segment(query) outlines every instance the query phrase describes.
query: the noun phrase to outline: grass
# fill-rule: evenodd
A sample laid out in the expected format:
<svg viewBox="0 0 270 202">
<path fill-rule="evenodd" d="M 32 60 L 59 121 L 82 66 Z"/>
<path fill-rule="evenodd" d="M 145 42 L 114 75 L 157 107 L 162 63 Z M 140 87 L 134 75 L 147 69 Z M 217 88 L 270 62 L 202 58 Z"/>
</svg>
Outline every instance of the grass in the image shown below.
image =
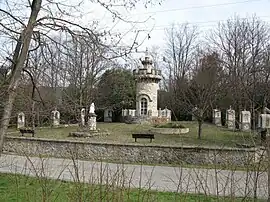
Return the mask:
<svg viewBox="0 0 270 202">
<path fill-rule="evenodd" d="M 170 122 L 165 124 L 160 124 L 154 125 L 154 127 L 159 128 L 177 128 L 175 129 L 180 128 L 187 128 L 181 124 L 173 122 Z"/>
<path fill-rule="evenodd" d="M 186 145 L 209 146 L 218 146 L 237 147 L 236 143 L 241 144 L 246 144 L 251 145 L 258 144 L 259 142 L 258 138 L 254 138 L 252 132 L 239 132 L 241 131 L 234 132 L 222 127 L 217 127 L 212 124 L 203 124 L 202 139 L 197 139 L 197 135 L 198 127 L 197 122 L 178 122 L 178 123 L 190 129 L 190 132 L 186 134 L 176 135 L 168 135 L 156 134 L 153 143 L 149 143 L 149 139 L 140 139 L 136 144 L 151 145 L 178 146 Z M 131 136 L 132 133 L 138 132 L 147 131 L 153 127 L 152 125 L 139 125 L 135 124 L 115 123 L 99 123 L 98 121 L 97 126 L 101 131 L 109 131 L 110 135 L 106 136 L 106 135 L 97 136 L 90 138 L 83 139 L 79 139 L 80 140 L 88 141 L 92 142 L 109 143 L 129 143 L 134 144 L 134 140 Z M 76 131 L 76 126 L 72 126 L 65 128 L 36 128 L 36 137 L 41 138 L 66 139 L 77 139 L 78 141 L 78 138 L 67 137 L 70 131 Z M 10 134 L 8 135 L 15 136 L 20 136 L 19 132 L 15 132 L 15 130 L 9 129 Z"/>
<path fill-rule="evenodd" d="M 114 186 L 104 185 L 95 185 L 76 183 L 57 180 L 52 180 L 44 178 L 37 178 L 16 174 L 10 174 L 0 173 L 0 201 L 9 202 L 19 201 L 22 202 L 26 201 L 30 202 L 33 201 L 53 201 L 58 202 L 67 201 L 89 201 L 93 202 L 98 201 L 125 201 L 129 202 L 142 201 L 140 202 L 147 201 L 170 202 L 175 201 L 196 202 L 194 201 L 208 202 L 221 201 L 226 202 L 233 201 L 237 202 L 244 201 L 255 201 L 259 202 L 262 200 L 256 200 L 237 198 L 231 198 L 208 196 L 200 194 L 191 194 L 167 192 L 159 192 L 140 189 L 130 189 L 118 188 Z"/>
</svg>

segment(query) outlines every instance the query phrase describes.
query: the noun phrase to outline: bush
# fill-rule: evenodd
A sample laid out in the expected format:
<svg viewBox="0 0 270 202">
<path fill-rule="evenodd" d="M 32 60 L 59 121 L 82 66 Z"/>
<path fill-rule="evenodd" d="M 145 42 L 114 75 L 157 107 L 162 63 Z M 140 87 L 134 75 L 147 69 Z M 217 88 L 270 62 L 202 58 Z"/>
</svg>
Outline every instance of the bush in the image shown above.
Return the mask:
<svg viewBox="0 0 270 202">
<path fill-rule="evenodd" d="M 159 125 L 155 125 L 154 127 L 159 128 L 186 128 L 186 127 L 178 123 L 173 123 L 172 122 L 168 123 Z"/>
</svg>

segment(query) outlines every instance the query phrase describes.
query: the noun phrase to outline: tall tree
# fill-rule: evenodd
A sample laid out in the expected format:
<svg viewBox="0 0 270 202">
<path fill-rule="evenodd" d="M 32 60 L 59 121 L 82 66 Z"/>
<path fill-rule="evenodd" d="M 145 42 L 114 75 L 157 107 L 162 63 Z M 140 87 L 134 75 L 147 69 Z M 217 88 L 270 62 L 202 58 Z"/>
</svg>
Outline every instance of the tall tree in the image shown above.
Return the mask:
<svg viewBox="0 0 270 202">
<path fill-rule="evenodd" d="M 102 75 L 102 76 L 98 84 L 98 103 L 100 103 L 100 107 L 107 108 L 111 108 L 117 111 L 118 109 L 118 111 L 123 108 L 127 108 L 134 107 L 135 101 L 135 96 L 136 90 L 135 85 L 135 81 L 131 71 L 119 68 L 108 70 Z"/>
<path fill-rule="evenodd" d="M 30 5 L 27 6 L 11 1 L 6 0 L 4 5 L 0 10 L 0 14 L 5 17 L 0 22 L 1 34 L 6 34 L 11 39 L 16 40 L 16 46 L 10 59 L 12 62 L 12 73 L 7 93 L 8 97 L 4 105 L 4 110 L 1 121 L 0 130 L 0 151 L 2 151 L 4 138 L 9 122 L 13 104 L 17 93 L 17 90 L 28 53 L 31 41 L 36 41 L 40 44 L 45 42 L 44 38 L 53 41 L 52 36 L 52 32 L 66 32 L 73 36 L 74 36 L 77 31 L 80 30 L 87 34 L 89 40 L 94 44 L 99 44 L 105 47 L 110 47 L 102 42 L 98 36 L 102 36 L 95 30 L 88 28 L 76 23 L 76 18 L 72 15 L 72 11 L 75 11 L 77 6 L 63 4 L 63 2 L 43 0 L 47 7 L 42 7 L 42 0 L 24 1 Z M 119 0 L 116 2 L 98 0 L 93 3 L 97 3 L 111 13 L 114 19 L 116 18 L 120 20 L 125 21 L 121 16 L 115 9 L 117 7 L 131 8 L 139 1 L 133 0 L 129 1 L 123 0 Z M 122 48 L 120 52 L 112 48 L 118 46 L 121 40 L 121 36 L 118 36 L 118 40 L 111 40 L 112 46 L 110 46 L 111 53 L 103 57 L 110 58 L 128 54 L 133 48 L 136 48 L 138 32 L 137 32 L 134 40 L 130 46 Z M 20 9 L 22 16 L 18 16 L 16 12 Z M 150 1 L 145 2 L 146 5 L 152 2 Z M 24 24 L 26 18 L 28 22 Z M 39 13 L 41 13 L 39 19 L 38 17 Z"/>
<path fill-rule="evenodd" d="M 183 80 L 183 79 L 176 80 L 177 86 L 175 89 L 175 93 L 178 99 L 178 106 L 181 105 L 195 116 L 198 123 L 198 139 L 201 139 L 202 135 L 202 125 L 206 116 L 206 114 L 209 110 L 213 109 L 213 105 L 218 98 L 219 92 L 222 86 L 222 82 L 221 78 L 223 73 L 218 54 L 214 52 L 215 53 L 202 53 L 197 56 L 198 63 L 194 66 L 192 78 Z"/>
</svg>

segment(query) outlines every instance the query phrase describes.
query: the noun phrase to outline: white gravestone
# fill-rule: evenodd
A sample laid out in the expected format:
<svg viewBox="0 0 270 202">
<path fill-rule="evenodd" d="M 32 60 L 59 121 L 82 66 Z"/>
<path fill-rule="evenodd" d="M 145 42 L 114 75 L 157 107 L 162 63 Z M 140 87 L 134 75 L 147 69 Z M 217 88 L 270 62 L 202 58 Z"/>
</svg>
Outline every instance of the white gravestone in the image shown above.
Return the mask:
<svg viewBox="0 0 270 202">
<path fill-rule="evenodd" d="M 86 113 L 85 108 L 82 108 L 81 111 L 81 126 L 85 126 L 85 117 Z"/>
<path fill-rule="evenodd" d="M 230 110 L 229 108 L 226 112 L 226 124 L 228 128 L 229 129 L 234 130 L 235 128 L 235 110 L 234 110 L 230 108 Z"/>
<path fill-rule="evenodd" d="M 261 126 L 259 126 L 263 129 L 267 129 L 270 128 L 270 114 L 261 114 L 260 117 L 260 122 Z"/>
<path fill-rule="evenodd" d="M 110 109 L 105 109 L 104 112 L 104 122 L 112 122 L 112 117 L 113 111 Z M 122 113 L 123 115 L 123 110 Z"/>
<path fill-rule="evenodd" d="M 52 117 L 52 125 L 55 126 L 59 126 L 60 124 L 60 112 L 55 109 L 55 111 L 54 109 L 51 113 Z"/>
<path fill-rule="evenodd" d="M 241 111 L 240 116 L 240 129 L 243 131 L 249 131 L 251 128 L 251 115 L 250 111 Z"/>
<path fill-rule="evenodd" d="M 17 127 L 18 129 L 26 127 L 25 126 L 25 114 L 23 112 L 19 112 L 21 113 L 18 113 L 17 120 Z"/>
<path fill-rule="evenodd" d="M 131 111 L 131 116 L 134 117 L 136 116 L 136 111 L 137 110 L 133 109 Z"/>
<path fill-rule="evenodd" d="M 123 117 L 128 116 L 128 111 L 129 110 L 125 109 L 123 110 L 122 111 L 122 115 Z"/>
<path fill-rule="evenodd" d="M 218 126 L 222 126 L 221 121 L 221 111 L 218 109 L 213 109 L 213 123 Z"/>
<path fill-rule="evenodd" d="M 95 106 L 93 102 L 90 106 L 89 115 L 88 124 L 90 131 L 95 131 L 96 129 L 96 121 Z"/>
</svg>

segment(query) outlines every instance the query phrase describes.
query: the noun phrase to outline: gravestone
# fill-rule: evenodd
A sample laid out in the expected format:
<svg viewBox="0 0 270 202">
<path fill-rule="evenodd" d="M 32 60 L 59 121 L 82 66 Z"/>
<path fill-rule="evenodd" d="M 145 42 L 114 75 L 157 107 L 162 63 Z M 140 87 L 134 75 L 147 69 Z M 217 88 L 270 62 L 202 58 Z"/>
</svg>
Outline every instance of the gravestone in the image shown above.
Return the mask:
<svg viewBox="0 0 270 202">
<path fill-rule="evenodd" d="M 85 126 L 85 117 L 86 113 L 85 108 L 82 108 L 81 111 L 81 126 Z"/>
<path fill-rule="evenodd" d="M 133 109 L 131 111 L 131 116 L 134 117 L 136 116 L 136 111 L 137 110 Z"/>
<path fill-rule="evenodd" d="M 270 127 L 270 114 L 261 114 L 260 117 L 260 124 L 261 124 L 260 128 L 265 129 L 269 129 Z"/>
<path fill-rule="evenodd" d="M 213 109 L 213 123 L 218 126 L 222 126 L 221 119 L 221 111 L 218 109 Z"/>
<path fill-rule="evenodd" d="M 229 129 L 234 130 L 235 128 L 235 110 L 231 109 L 231 106 L 230 109 L 229 108 L 226 112 L 226 124 L 228 128 Z"/>
<path fill-rule="evenodd" d="M 111 109 L 105 109 L 104 112 L 104 122 L 112 122 L 112 118 L 113 112 Z"/>
<path fill-rule="evenodd" d="M 25 114 L 23 112 L 19 112 L 21 113 L 18 113 L 17 120 L 17 129 L 24 128 L 25 126 Z"/>
<path fill-rule="evenodd" d="M 89 130 L 92 131 L 96 131 L 96 117 L 97 115 L 95 113 L 95 106 L 93 102 L 90 107 L 89 114 L 88 122 Z"/>
<path fill-rule="evenodd" d="M 122 117 L 128 116 L 128 110 L 127 109 L 123 109 L 122 112 Z"/>
<path fill-rule="evenodd" d="M 251 127 L 251 115 L 250 111 L 244 111 L 246 110 L 242 111 L 241 110 L 240 117 L 240 129 L 243 131 L 250 131 Z"/>
<path fill-rule="evenodd" d="M 52 126 L 56 127 L 60 125 L 60 112 L 55 108 L 56 109 L 51 112 L 52 120 Z"/>
</svg>

